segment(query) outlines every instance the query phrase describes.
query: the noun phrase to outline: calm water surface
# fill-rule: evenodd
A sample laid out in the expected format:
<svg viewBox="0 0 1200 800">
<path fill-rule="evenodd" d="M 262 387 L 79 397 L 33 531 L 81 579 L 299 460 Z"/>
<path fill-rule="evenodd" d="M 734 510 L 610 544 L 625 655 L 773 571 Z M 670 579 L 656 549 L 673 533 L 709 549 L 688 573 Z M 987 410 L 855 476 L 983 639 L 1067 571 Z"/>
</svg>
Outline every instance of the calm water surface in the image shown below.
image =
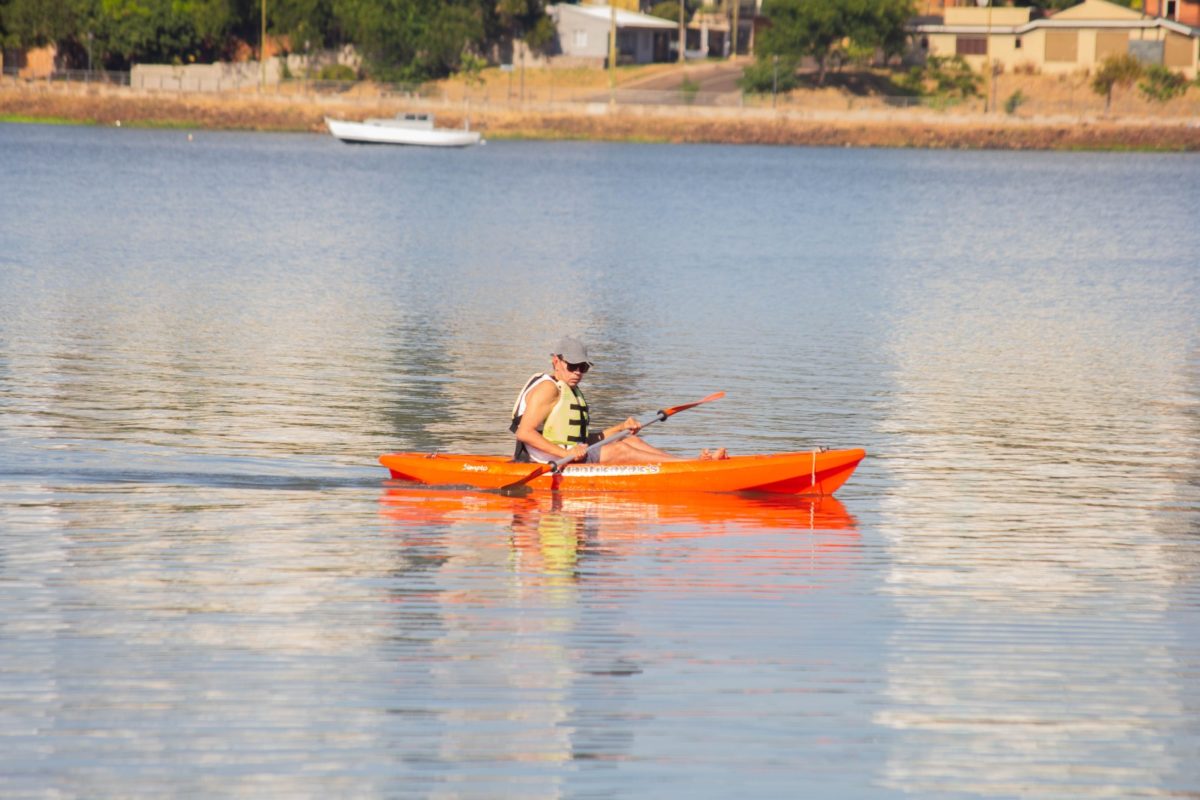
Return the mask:
<svg viewBox="0 0 1200 800">
<path fill-rule="evenodd" d="M 458 153 L 345 146 L 323 137 L 0 126 L 0 795 L 8 797 L 222 796 L 355 797 L 1200 797 L 1200 228 L 1194 223 L 1200 158 L 1168 155 L 920 152 L 500 142 Z M 835 500 L 536 496 L 522 500 L 391 483 L 373 459 L 386 450 L 509 451 L 506 416 L 514 394 L 564 330 L 593 343 L 589 398 L 606 423 L 725 389 L 727 398 L 651 430 L 654 443 L 685 454 L 721 444 L 738 453 L 862 445 L 871 455 Z"/>
</svg>

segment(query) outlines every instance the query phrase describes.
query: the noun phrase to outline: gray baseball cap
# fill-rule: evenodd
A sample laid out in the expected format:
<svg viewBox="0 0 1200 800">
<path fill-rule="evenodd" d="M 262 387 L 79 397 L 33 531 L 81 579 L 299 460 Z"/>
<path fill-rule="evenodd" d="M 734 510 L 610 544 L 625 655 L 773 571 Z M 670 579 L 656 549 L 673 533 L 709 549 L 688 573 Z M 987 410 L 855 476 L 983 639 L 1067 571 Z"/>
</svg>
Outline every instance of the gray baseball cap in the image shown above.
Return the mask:
<svg viewBox="0 0 1200 800">
<path fill-rule="evenodd" d="M 577 339 L 569 336 L 565 336 L 558 341 L 552 354 L 560 356 L 564 360 L 569 363 L 585 363 L 592 364 L 588 357 L 588 352 L 586 346 Z"/>
</svg>

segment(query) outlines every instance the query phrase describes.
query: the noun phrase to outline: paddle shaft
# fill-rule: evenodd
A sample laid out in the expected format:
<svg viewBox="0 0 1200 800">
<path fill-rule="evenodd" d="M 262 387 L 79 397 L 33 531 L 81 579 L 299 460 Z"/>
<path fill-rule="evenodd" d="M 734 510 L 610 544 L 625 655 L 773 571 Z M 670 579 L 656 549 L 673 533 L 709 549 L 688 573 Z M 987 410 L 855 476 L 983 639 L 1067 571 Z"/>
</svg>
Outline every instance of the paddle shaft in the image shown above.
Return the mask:
<svg viewBox="0 0 1200 800">
<path fill-rule="evenodd" d="M 611 436 L 589 445 L 582 459 L 585 461 L 591 452 L 608 444 L 612 444 L 634 435 L 635 431 L 628 429 L 624 429 Z M 550 467 L 549 472 L 556 473 L 567 465 L 577 460 L 576 456 L 568 456 L 549 462 Z M 662 421 L 669 418 L 661 409 L 655 416 L 640 424 L 639 430 L 657 422 Z"/>
<path fill-rule="evenodd" d="M 500 488 L 502 493 L 521 488 L 534 479 L 548 472 L 556 473 L 569 464 L 577 460 L 575 456 L 567 456 L 539 466 L 527 476 L 518 481 Z M 660 410 L 652 417 L 645 422 L 639 424 L 639 431 L 657 422 L 664 421 L 676 413 L 725 396 L 723 391 L 712 394 L 701 400 Z M 585 452 L 584 459 L 595 449 L 620 441 L 634 434 L 634 430 L 624 429 L 611 436 L 590 445 Z"/>
<path fill-rule="evenodd" d="M 724 392 L 717 392 L 699 401 L 675 406 L 657 411 L 650 419 L 639 424 L 638 431 L 624 429 L 613 435 L 590 445 L 584 455 L 584 461 L 593 449 L 620 441 L 657 422 L 664 421 L 676 413 L 713 400 L 719 399 L 724 396 Z M 575 461 L 576 457 L 568 456 L 551 462 L 551 472 L 557 472 L 567 465 Z"/>
</svg>

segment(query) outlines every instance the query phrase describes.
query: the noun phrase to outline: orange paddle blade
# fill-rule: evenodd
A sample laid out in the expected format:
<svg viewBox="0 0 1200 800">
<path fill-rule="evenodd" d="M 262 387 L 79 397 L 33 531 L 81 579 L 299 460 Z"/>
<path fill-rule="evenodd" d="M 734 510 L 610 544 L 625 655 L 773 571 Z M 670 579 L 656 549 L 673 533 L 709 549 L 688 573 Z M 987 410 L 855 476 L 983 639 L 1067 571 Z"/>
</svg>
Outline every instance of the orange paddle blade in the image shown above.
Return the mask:
<svg viewBox="0 0 1200 800">
<path fill-rule="evenodd" d="M 697 401 L 664 409 L 659 412 L 663 418 L 669 417 L 681 411 L 689 409 L 705 403 L 719 399 L 725 396 L 725 391 L 719 391 Z"/>
</svg>

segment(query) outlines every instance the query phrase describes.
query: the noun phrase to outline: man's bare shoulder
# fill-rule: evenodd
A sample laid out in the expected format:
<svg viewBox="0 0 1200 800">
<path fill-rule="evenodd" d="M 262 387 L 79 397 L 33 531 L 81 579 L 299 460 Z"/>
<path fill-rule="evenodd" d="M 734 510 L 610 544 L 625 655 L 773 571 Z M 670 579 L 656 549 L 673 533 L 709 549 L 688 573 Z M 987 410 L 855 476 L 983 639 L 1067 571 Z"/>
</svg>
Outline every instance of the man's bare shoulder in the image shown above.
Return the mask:
<svg viewBox="0 0 1200 800">
<path fill-rule="evenodd" d="M 557 383 L 553 381 L 542 381 L 532 388 L 528 394 L 527 401 L 547 400 L 557 398 L 559 391 Z"/>
</svg>

